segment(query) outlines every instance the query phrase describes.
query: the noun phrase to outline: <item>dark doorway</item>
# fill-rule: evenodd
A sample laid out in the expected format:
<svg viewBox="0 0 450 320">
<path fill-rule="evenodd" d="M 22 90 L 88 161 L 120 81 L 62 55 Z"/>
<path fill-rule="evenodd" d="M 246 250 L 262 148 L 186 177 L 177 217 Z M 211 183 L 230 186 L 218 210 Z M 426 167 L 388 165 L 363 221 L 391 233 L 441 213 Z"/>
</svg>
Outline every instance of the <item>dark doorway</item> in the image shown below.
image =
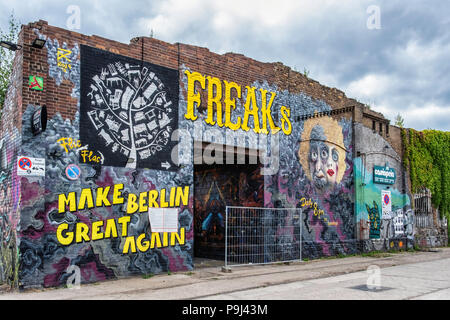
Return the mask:
<svg viewBox="0 0 450 320">
<path fill-rule="evenodd" d="M 252 165 L 247 151 L 245 158 L 245 164 L 237 164 L 237 158 L 235 154 L 234 159 L 234 164 L 227 164 L 226 162 L 230 163 L 230 158 L 222 164 L 204 165 L 206 164 L 194 165 L 194 256 L 199 257 L 213 259 L 224 259 L 225 247 L 225 232 L 226 206 L 264 207 L 264 178 L 260 173 L 261 165 L 258 163 Z"/>
</svg>

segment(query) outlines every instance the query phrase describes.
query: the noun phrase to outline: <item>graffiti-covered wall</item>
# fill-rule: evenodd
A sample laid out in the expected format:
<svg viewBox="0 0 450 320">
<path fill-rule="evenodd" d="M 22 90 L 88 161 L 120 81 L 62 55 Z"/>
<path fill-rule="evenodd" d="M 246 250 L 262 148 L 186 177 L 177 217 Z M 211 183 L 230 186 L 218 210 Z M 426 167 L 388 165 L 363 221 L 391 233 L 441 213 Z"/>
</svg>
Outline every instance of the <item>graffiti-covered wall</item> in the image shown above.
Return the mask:
<svg viewBox="0 0 450 320">
<path fill-rule="evenodd" d="M 64 90 L 63 85 L 71 85 L 70 98 L 76 100 L 74 117 L 67 113 L 50 110 L 45 131 L 35 135 L 31 129 L 32 119 L 41 106 L 28 104 L 22 116 L 22 141 L 19 152 L 22 157 L 44 160 L 45 164 L 45 176 L 28 175 L 21 177 L 21 189 L 22 201 L 18 248 L 21 256 L 19 278 L 21 287 L 44 286 L 60 286 L 77 281 L 86 283 L 136 274 L 145 274 L 192 269 L 193 231 L 192 227 L 193 207 L 193 177 L 192 166 L 177 167 L 170 159 L 170 152 L 174 144 L 166 137 L 182 123 L 184 118 L 178 117 L 178 71 L 151 64 L 136 66 L 139 61 L 75 43 L 70 44 L 50 37 L 35 29 L 32 33 L 46 40 L 46 50 L 49 73 L 43 86 Z M 149 208 L 167 209 L 176 208 L 177 230 L 156 229 L 157 210 L 151 218 Z"/>
<path fill-rule="evenodd" d="M 269 240 L 288 251 L 301 239 L 303 256 L 310 258 L 359 252 L 362 239 L 368 249 L 376 249 L 372 243 L 396 238 L 398 248 L 400 239 L 412 237 L 410 202 L 405 194 L 398 151 L 383 149 L 387 140 L 368 129 L 356 115 L 359 104 L 335 88 L 329 88 L 279 63 L 262 63 L 238 54 L 215 54 L 204 48 L 177 43 L 171 44 L 153 38 L 139 37 L 126 44 L 94 36 L 87 36 L 50 26 L 43 20 L 23 28 L 24 42 L 31 43 L 37 37 L 47 41 L 41 50 L 23 46 L 26 59 L 19 64 L 18 81 L 27 85 L 16 94 L 20 112 L 15 121 L 2 122 L 2 180 L 7 181 L 0 194 L 2 221 L 2 280 L 15 272 L 18 285 L 23 287 L 60 286 L 75 282 L 87 283 L 125 276 L 194 269 L 194 256 L 223 257 L 225 210 L 226 205 L 275 208 L 298 208 L 301 213 L 301 231 L 285 227 L 282 215 L 269 213 L 264 217 L 272 223 Z M 377 182 L 390 180 L 391 168 L 397 173 L 397 181 L 388 189 L 380 186 Z M 14 250 L 18 253 L 20 268 L 14 267 Z M 376 182 L 372 173 L 377 167 L 378 173 Z M 13 145 L 5 142 L 15 136 Z"/>
<path fill-rule="evenodd" d="M 394 246 L 404 248 L 408 245 L 413 247 L 413 220 L 414 220 L 410 197 L 407 193 L 407 186 L 400 156 L 383 137 L 358 122 L 355 126 L 355 145 L 359 156 L 354 159 L 355 184 L 356 188 L 356 201 L 355 205 L 356 215 L 357 231 L 360 239 L 364 240 L 371 239 L 365 243 L 377 246 L 377 249 L 389 249 Z"/>
<path fill-rule="evenodd" d="M 291 136 L 282 136 L 280 146 L 280 169 L 277 175 L 266 177 L 266 206 L 298 208 L 302 209 L 302 235 L 303 255 L 307 257 L 314 257 L 354 252 L 356 241 L 353 205 L 352 130 L 351 112 L 348 116 L 334 117 L 328 115 L 317 117 L 312 117 L 294 122 Z M 293 109 L 294 116 L 298 116 L 330 111 L 331 107 L 302 95 L 294 97 L 297 108 Z"/>
</svg>

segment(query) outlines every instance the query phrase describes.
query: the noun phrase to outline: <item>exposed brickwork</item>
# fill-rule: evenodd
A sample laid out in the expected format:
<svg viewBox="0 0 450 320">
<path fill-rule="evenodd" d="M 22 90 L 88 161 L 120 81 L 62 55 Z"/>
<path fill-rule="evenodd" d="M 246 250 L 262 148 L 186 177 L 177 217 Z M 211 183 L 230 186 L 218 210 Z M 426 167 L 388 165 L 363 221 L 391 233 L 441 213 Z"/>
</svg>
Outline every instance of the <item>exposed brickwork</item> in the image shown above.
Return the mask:
<svg viewBox="0 0 450 320">
<path fill-rule="evenodd" d="M 280 62 L 270 63 L 263 63 L 236 53 L 217 54 L 210 51 L 206 48 L 179 43 L 171 44 L 154 38 L 146 37 L 132 38 L 129 45 L 94 35 L 90 36 L 51 26 L 45 21 L 40 21 L 28 24 L 24 30 L 24 44 L 31 44 L 36 37 L 32 30 L 37 27 L 41 33 L 52 39 L 57 39 L 61 42 L 66 42 L 70 48 L 76 44 L 83 44 L 159 65 L 175 69 L 183 65 L 202 74 L 216 77 L 229 81 L 235 82 L 242 86 L 249 85 L 257 81 L 268 81 L 270 85 L 275 85 L 281 90 L 287 90 L 292 93 L 304 93 L 315 99 L 324 101 L 334 109 L 350 106 L 354 106 L 363 112 L 377 118 L 377 131 L 379 131 L 379 123 L 383 123 L 383 130 L 381 134 L 393 147 L 397 153 L 401 153 L 401 141 L 398 129 L 390 125 L 389 136 L 386 135 L 386 126 L 389 122 L 382 114 L 372 111 L 354 99 L 348 97 L 340 90 L 322 85 L 318 82 L 284 65 Z M 46 104 L 49 112 L 49 118 L 58 112 L 64 117 L 73 118 L 76 108 L 77 100 L 70 95 L 73 84 L 66 80 L 58 87 L 53 79 L 48 76 L 46 48 L 39 50 L 25 45 L 23 50 L 24 58 L 24 88 L 28 87 L 28 75 L 33 74 L 44 78 L 44 93 L 27 89 L 23 90 L 24 104 Z M 372 128 L 372 119 L 364 116 L 354 121 L 361 121 L 365 126 Z M 202 95 L 208 94 L 203 90 Z"/>
</svg>

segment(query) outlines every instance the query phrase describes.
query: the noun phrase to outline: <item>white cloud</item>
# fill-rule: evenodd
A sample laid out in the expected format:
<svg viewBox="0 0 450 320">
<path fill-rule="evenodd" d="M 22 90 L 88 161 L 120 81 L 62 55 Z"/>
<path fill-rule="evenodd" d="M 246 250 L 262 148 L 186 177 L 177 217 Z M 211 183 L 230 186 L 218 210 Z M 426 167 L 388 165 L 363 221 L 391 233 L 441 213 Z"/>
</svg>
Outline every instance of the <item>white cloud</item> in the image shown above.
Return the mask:
<svg viewBox="0 0 450 320">
<path fill-rule="evenodd" d="M 367 74 L 361 78 L 353 81 L 348 85 L 345 91 L 347 96 L 360 97 L 358 98 L 367 99 L 374 98 L 384 94 L 388 91 L 389 86 L 392 86 L 391 78 L 387 75 L 379 74 Z"/>
</svg>

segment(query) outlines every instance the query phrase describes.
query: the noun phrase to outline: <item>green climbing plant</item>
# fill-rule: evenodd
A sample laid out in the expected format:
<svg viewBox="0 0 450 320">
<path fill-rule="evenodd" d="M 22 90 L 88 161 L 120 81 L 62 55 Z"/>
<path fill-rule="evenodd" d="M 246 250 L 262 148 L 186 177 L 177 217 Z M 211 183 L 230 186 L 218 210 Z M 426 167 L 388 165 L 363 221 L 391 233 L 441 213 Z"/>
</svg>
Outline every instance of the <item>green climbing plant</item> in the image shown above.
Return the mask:
<svg viewBox="0 0 450 320">
<path fill-rule="evenodd" d="M 7 49 L 3 47 L 0 47 L 0 111 L 3 106 L 10 81 L 10 80 L 15 52 Z M 8 29 L 4 30 L 0 28 L 0 40 L 5 41 L 16 43 L 17 39 L 20 29 L 21 25 L 19 21 L 14 17 L 14 12 L 12 12 L 8 20 Z"/>
<path fill-rule="evenodd" d="M 438 208 L 441 216 L 446 216 L 449 221 L 450 215 L 450 132 L 431 130 L 417 131 L 413 129 L 402 129 L 402 137 L 405 148 L 404 165 L 409 169 L 411 181 L 411 191 L 416 192 L 422 187 L 428 188 L 432 194 L 432 201 L 433 207 Z"/>
</svg>

